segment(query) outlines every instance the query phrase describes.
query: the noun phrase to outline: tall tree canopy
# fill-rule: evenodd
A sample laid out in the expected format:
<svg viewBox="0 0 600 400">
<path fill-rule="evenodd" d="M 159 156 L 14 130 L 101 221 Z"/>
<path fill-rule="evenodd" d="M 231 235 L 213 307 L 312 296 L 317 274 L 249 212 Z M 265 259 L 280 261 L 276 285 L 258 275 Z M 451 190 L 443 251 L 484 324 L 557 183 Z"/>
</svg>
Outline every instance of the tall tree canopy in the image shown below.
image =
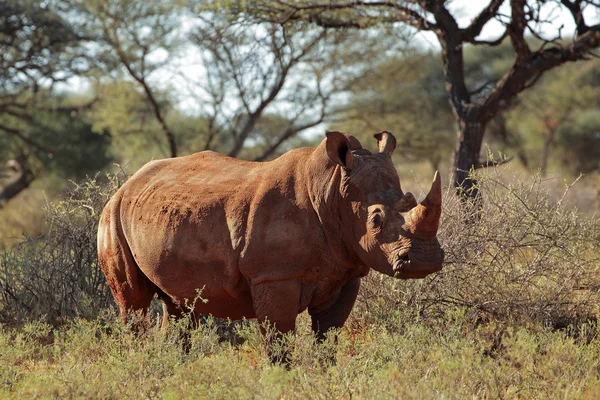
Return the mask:
<svg viewBox="0 0 600 400">
<path fill-rule="evenodd" d="M 485 130 L 492 119 L 511 105 L 520 93 L 531 87 L 545 72 L 565 63 L 589 58 L 595 48 L 600 47 L 600 24 L 589 22 L 588 15 L 600 8 L 600 0 L 541 0 L 537 1 L 517 0 L 491 0 L 471 22 L 465 26 L 459 25 L 457 15 L 448 7 L 452 2 L 447 0 L 357 1 L 337 0 L 324 2 L 318 1 L 300 0 L 296 1 L 260 1 L 248 3 L 239 11 L 250 12 L 262 19 L 283 24 L 292 24 L 304 20 L 329 29 L 366 28 L 382 24 L 403 23 L 419 31 L 429 31 L 434 33 L 440 45 L 447 94 L 458 125 L 454 162 L 454 186 L 461 192 L 474 197 L 477 193 L 475 182 L 469 176 L 469 171 L 488 164 L 479 158 Z M 497 46 L 506 40 L 510 42 L 514 53 L 514 60 L 501 77 L 492 81 L 481 82 L 478 86 L 470 86 L 465 65 L 464 52 L 467 45 L 486 46 Z M 550 19 L 559 12 L 573 20 L 577 30 L 570 41 L 563 37 L 562 29 L 550 33 L 543 31 Z M 488 40 L 481 37 L 482 30 L 492 20 L 498 21 L 505 28 L 497 38 Z M 529 34 L 541 40 L 541 45 L 532 47 L 526 38 Z M 547 12 L 550 7 L 555 8 L 553 13 Z"/>
<path fill-rule="evenodd" d="M 139 0 L 8 0 L 0 3 L 0 166 L 6 163 L 0 199 L 9 200 L 42 174 L 77 176 L 102 167 L 111 159 L 137 166 L 151 157 L 177 156 L 206 149 L 253 160 L 267 160 L 306 140 L 300 134 L 325 125 L 375 131 L 401 125 L 402 131 L 395 131 L 408 154 L 438 166 L 454 148 L 454 184 L 462 194 L 477 195 L 467 170 L 491 164 L 480 159 L 484 131 L 518 152 L 520 160 L 526 161 L 523 137 L 532 136 L 533 128 L 544 125 L 541 164 L 543 170 L 558 147 L 563 155 L 585 153 L 584 141 L 592 139 L 596 124 L 591 105 L 596 92 L 577 77 L 555 75 L 560 82 L 571 80 L 570 86 L 583 88 L 569 96 L 559 96 L 565 83 L 543 84 L 540 94 L 518 96 L 538 81 L 547 71 L 565 63 L 589 58 L 600 42 L 599 26 L 592 11 L 600 11 L 600 0 L 543 1 L 491 0 L 480 6 L 480 12 L 468 23 L 462 22 L 456 7 L 462 3 L 438 0 L 390 1 L 263 1 L 222 3 L 217 1 L 169 0 L 146 2 Z M 440 51 L 417 49 L 410 41 L 415 32 L 428 32 L 438 38 Z M 546 24 L 550 14 L 572 19 L 576 30 L 572 35 Z M 493 23 L 503 28 L 496 38 L 482 37 L 485 27 Z M 504 112 L 518 105 L 520 117 L 512 117 Z M 593 170 L 594 162 L 577 165 L 582 170 Z"/>
<path fill-rule="evenodd" d="M 52 164 L 54 168 L 67 176 L 76 175 L 101 168 L 106 161 L 104 151 L 106 143 L 103 138 L 92 133 L 90 127 L 77 117 L 77 113 L 89 106 L 78 101 L 76 107 L 69 97 L 57 90 L 57 86 L 90 71 L 92 64 L 85 49 L 89 39 L 80 34 L 76 26 L 65 18 L 66 7 L 63 2 L 34 0 L 26 1 L 0 1 L 0 160 L 6 163 L 7 171 L 2 172 L 7 181 L 0 191 L 0 205 L 14 197 L 31 183 L 35 175 Z"/>
</svg>

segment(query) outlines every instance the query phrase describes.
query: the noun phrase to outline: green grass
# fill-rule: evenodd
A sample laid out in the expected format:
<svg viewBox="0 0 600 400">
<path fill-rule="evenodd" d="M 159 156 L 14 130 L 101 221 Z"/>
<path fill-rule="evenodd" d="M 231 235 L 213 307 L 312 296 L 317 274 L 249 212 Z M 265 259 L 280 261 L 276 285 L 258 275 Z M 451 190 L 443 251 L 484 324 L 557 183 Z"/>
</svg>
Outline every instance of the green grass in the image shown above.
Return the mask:
<svg viewBox="0 0 600 400">
<path fill-rule="evenodd" d="M 492 324 L 475 328 L 457 313 L 435 322 L 422 321 L 410 314 L 400 312 L 392 322 L 393 330 L 377 324 L 365 325 L 353 317 L 348 326 L 340 331 L 338 345 L 329 342 L 318 346 L 310 333 L 307 315 L 301 315 L 297 335 L 288 338 L 293 357 L 290 369 L 268 363 L 264 343 L 255 323 L 241 325 L 235 333 L 246 341 L 242 345 L 220 340 L 215 325 L 210 323 L 192 332 L 191 349 L 187 354 L 177 340 L 176 327 L 167 331 L 152 327 L 144 337 L 137 337 L 110 317 L 91 321 L 77 320 L 56 330 L 42 323 L 31 323 L 16 329 L 4 327 L 0 332 L 0 397 L 26 398 L 39 397 L 77 398 L 253 398 L 268 399 L 363 398 L 368 399 L 431 398 L 592 398 L 600 389 L 600 341 L 596 327 L 585 326 L 574 332 L 551 331 L 540 326 L 512 328 Z M 336 365 L 327 364 L 331 354 L 335 354 Z"/>
</svg>

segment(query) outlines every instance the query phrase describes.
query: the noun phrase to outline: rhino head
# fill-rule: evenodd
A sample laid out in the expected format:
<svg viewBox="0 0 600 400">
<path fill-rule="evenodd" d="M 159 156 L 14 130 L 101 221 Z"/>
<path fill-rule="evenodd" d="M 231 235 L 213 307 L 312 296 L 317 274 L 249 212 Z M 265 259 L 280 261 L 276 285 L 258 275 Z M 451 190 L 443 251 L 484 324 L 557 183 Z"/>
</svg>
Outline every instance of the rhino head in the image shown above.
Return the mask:
<svg viewBox="0 0 600 400">
<path fill-rule="evenodd" d="M 344 231 L 351 231 L 351 245 L 360 259 L 365 265 L 382 273 L 402 279 L 419 279 L 442 269 L 444 254 L 436 236 L 439 225 L 442 197 L 440 176 L 436 171 L 429 194 L 419 204 L 412 194 L 402 192 L 398 175 L 390 157 L 396 146 L 396 140 L 392 134 L 385 131 L 374 135 L 378 145 L 378 153 L 373 154 L 363 148 L 356 138 L 339 132 L 328 132 L 325 145 L 329 159 L 342 167 L 340 193 L 342 199 L 342 224 Z"/>
</svg>

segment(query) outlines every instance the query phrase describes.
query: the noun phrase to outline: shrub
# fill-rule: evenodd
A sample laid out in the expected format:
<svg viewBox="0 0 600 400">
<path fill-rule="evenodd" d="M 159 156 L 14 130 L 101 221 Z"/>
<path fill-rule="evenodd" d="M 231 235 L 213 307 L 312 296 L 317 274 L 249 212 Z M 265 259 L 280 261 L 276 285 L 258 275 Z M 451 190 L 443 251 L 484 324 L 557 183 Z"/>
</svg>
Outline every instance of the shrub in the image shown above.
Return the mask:
<svg viewBox="0 0 600 400">
<path fill-rule="evenodd" d="M 397 282 L 373 273 L 364 281 L 356 314 L 360 318 L 385 319 L 392 313 L 407 308 L 417 311 L 421 317 L 443 317 L 461 309 L 472 322 L 496 321 L 521 323 L 538 322 L 558 328 L 583 320 L 592 319 L 600 304 L 600 250 L 600 222 L 597 217 L 585 217 L 575 209 L 566 206 L 570 185 L 556 202 L 551 202 L 542 177 L 537 175 L 525 179 L 513 178 L 507 185 L 503 176 L 505 170 L 494 169 L 481 173 L 478 177 L 481 200 L 474 202 L 464 202 L 449 193 L 445 194 L 441 226 L 438 236 L 446 254 L 444 271 L 420 281 Z"/>
<path fill-rule="evenodd" d="M 65 199 L 45 206 L 47 232 L 39 237 L 27 237 L 25 241 L 0 255 L 0 320 L 7 322 L 20 322 L 26 319 L 35 319 L 45 316 L 48 322 L 55 324 L 74 317 L 93 318 L 102 309 L 111 304 L 112 298 L 104 276 L 97 264 L 96 234 L 99 216 L 105 204 L 124 180 L 124 175 L 120 173 L 109 177 L 101 184 L 99 177 L 90 178 L 66 193 Z"/>
</svg>

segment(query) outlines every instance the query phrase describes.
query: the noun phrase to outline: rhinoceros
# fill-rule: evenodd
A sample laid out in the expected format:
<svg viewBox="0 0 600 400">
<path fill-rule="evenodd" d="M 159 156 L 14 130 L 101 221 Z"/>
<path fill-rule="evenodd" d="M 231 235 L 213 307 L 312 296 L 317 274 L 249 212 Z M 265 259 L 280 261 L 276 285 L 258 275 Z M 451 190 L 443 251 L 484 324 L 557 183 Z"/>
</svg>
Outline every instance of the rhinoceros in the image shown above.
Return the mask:
<svg viewBox="0 0 600 400">
<path fill-rule="evenodd" d="M 248 162 L 207 151 L 177 158 L 151 161 L 134 174 L 113 196 L 101 215 L 98 232 L 98 250 L 99 262 L 125 323 L 133 311 L 146 312 L 155 294 L 164 302 L 164 318 L 181 316 L 201 288 L 202 302 L 194 302 L 193 314 L 235 319 L 252 318 L 270 322 L 280 334 L 294 330 L 297 315 L 307 309 L 312 319 L 312 329 L 320 338 L 331 328 L 342 327 L 355 303 L 361 279 L 371 270 L 402 279 L 422 278 L 441 269 L 444 253 L 436 237 L 441 211 L 441 183 L 437 171 L 430 191 L 420 204 L 411 193 L 403 193 L 391 156 L 396 144 L 395 136 L 385 131 L 375 135 L 379 151 L 374 154 L 363 148 L 355 137 L 339 132 L 327 132 L 326 137 L 317 147 L 292 150 L 270 162 Z"/>
</svg>

